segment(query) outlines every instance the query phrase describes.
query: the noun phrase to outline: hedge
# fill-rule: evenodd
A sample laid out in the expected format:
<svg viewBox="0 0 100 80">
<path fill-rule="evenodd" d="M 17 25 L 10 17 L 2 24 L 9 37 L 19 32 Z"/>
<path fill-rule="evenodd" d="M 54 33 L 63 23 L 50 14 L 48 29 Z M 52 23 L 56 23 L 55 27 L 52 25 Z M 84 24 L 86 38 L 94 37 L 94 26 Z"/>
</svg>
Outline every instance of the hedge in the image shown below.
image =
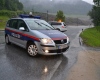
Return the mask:
<svg viewBox="0 0 100 80">
<path fill-rule="evenodd" d="M 23 14 L 25 12 L 21 11 L 14 11 L 4 10 L 0 10 L 0 16 L 5 16 L 12 17 L 16 16 L 20 14 Z"/>
</svg>

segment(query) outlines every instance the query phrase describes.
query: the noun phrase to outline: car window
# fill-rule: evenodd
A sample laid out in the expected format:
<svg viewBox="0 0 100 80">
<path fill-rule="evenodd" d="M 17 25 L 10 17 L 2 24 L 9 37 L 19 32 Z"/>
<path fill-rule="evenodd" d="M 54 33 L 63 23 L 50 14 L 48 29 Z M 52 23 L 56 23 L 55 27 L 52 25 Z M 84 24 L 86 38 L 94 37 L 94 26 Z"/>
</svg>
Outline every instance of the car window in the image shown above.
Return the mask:
<svg viewBox="0 0 100 80">
<path fill-rule="evenodd" d="M 28 31 L 28 27 L 27 26 L 23 20 L 18 20 L 18 24 L 17 29 L 21 28 L 19 27 L 24 27 L 26 31 Z"/>
<path fill-rule="evenodd" d="M 7 24 L 7 26 L 12 28 L 17 29 L 17 20 L 15 19 L 11 19 L 13 20 L 9 20 Z"/>
<path fill-rule="evenodd" d="M 66 26 L 65 22 L 64 24 L 63 22 L 64 26 Z"/>
<path fill-rule="evenodd" d="M 61 23 L 55 22 L 51 22 L 51 25 L 61 25 Z"/>
<path fill-rule="evenodd" d="M 6 25 L 7 27 L 11 27 L 8 25 L 10 24 L 10 20 L 9 19 Z"/>
</svg>

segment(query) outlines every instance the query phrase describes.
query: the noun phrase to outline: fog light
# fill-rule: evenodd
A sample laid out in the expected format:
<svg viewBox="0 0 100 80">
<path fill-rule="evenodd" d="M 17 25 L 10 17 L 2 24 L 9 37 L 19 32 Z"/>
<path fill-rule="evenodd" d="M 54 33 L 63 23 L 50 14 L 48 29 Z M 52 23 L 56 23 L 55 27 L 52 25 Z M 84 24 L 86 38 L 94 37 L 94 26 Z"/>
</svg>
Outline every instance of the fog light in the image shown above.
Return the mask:
<svg viewBox="0 0 100 80">
<path fill-rule="evenodd" d="M 47 50 L 44 51 L 47 53 L 49 53 L 49 51 Z"/>
</svg>

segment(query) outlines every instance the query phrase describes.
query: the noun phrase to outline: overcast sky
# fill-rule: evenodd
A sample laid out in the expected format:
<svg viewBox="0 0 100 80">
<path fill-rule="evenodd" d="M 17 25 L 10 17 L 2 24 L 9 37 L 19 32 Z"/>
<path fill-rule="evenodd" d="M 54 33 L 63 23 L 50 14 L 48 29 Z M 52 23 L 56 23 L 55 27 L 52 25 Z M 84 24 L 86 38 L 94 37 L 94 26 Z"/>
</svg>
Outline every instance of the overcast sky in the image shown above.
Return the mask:
<svg viewBox="0 0 100 80">
<path fill-rule="evenodd" d="M 93 0 L 82 0 L 91 4 L 93 4 Z M 66 1 L 64 0 L 54 0 L 55 1 Z M 71 0 L 69 1 L 73 1 L 73 2 L 78 0 Z M 50 1 L 54 1 L 52 0 L 50 0 Z"/>
<path fill-rule="evenodd" d="M 87 3 L 93 4 L 93 0 L 82 0 L 87 2 L 89 2 Z"/>
<path fill-rule="evenodd" d="M 93 0 L 81 0 L 87 2 L 91 4 L 93 4 Z M 69 0 L 74 2 L 77 1 L 79 0 Z M 54 0 L 56 1 L 66 1 L 64 0 Z M 52 1 L 53 1 L 53 0 L 49 0 Z M 66 0 L 68 1 L 70 1 L 68 0 Z"/>
</svg>

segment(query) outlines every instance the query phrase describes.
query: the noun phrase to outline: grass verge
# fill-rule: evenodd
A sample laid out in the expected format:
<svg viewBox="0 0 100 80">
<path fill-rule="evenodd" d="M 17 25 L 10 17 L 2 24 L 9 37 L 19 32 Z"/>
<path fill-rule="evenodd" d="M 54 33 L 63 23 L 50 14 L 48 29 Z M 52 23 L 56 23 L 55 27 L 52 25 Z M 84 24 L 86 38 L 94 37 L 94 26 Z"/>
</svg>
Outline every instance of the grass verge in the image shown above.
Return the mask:
<svg viewBox="0 0 100 80">
<path fill-rule="evenodd" d="M 80 36 L 83 40 L 83 43 L 87 45 L 87 46 L 96 47 L 100 47 L 100 31 L 98 31 L 96 27 L 92 27 L 94 28 L 89 28 L 83 31 L 80 35 Z"/>
<path fill-rule="evenodd" d="M 10 17 L 4 16 L 0 16 L 0 30 L 4 30 L 6 23 L 9 18 Z"/>
</svg>

